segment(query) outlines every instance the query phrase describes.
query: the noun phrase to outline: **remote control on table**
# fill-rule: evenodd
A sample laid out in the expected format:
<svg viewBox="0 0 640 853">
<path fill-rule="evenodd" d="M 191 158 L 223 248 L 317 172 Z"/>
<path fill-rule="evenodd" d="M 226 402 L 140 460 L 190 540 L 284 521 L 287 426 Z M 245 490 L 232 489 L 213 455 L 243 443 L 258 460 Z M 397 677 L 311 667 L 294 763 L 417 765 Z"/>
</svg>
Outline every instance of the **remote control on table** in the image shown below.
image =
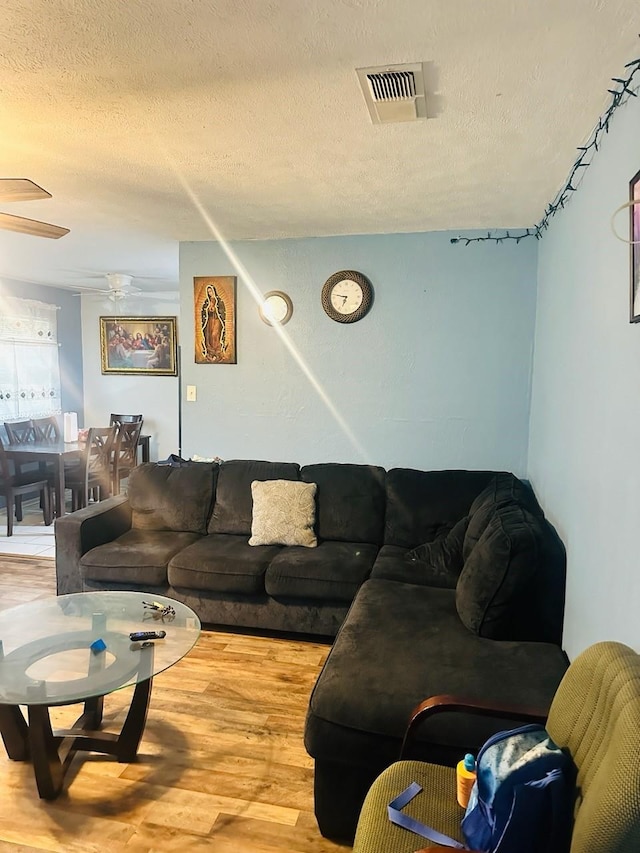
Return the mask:
<svg viewBox="0 0 640 853">
<path fill-rule="evenodd" d="M 134 642 L 141 642 L 159 639 L 164 639 L 166 635 L 166 631 L 162 630 L 157 631 L 145 631 L 133 632 L 129 634 L 130 640 Z"/>
</svg>

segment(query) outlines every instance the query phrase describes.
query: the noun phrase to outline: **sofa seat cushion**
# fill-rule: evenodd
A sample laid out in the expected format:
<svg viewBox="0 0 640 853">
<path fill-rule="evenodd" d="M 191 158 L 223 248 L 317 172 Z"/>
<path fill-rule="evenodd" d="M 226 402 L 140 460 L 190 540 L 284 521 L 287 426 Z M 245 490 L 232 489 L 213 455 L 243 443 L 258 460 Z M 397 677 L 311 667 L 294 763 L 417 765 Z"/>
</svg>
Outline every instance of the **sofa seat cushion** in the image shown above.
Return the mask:
<svg viewBox="0 0 640 853">
<path fill-rule="evenodd" d="M 425 586 L 445 586 L 445 583 L 434 583 L 434 576 L 432 571 L 422 563 L 415 560 L 407 559 L 410 552 L 406 548 L 390 545 L 383 545 L 376 558 L 370 577 L 412 584 L 417 584 Z M 457 578 L 453 578 L 446 583 L 446 588 L 455 588 Z M 439 538 L 433 542 L 440 542 Z"/>
<path fill-rule="evenodd" d="M 252 500 L 251 485 L 253 481 L 284 480 L 299 480 L 300 469 L 297 463 L 284 463 L 254 460 L 229 460 L 221 464 L 218 473 L 215 502 L 208 529 L 209 533 L 223 533 L 249 537 L 251 533 L 253 504 Z"/>
<path fill-rule="evenodd" d="M 424 543 L 408 552 L 404 558 L 409 562 L 415 564 L 422 579 L 421 582 L 435 587 L 450 588 L 455 588 L 463 566 L 463 546 L 466 530 L 469 523 L 470 517 L 466 516 L 457 522 L 449 532 L 428 543 Z"/>
<path fill-rule="evenodd" d="M 168 563 L 175 554 L 200 539 L 199 534 L 186 532 L 136 530 L 132 529 L 111 542 L 94 548 L 82 556 L 80 563 L 81 576 L 87 580 L 129 583 L 156 586 L 166 584 Z"/>
<path fill-rule="evenodd" d="M 314 549 L 299 547 L 284 548 L 275 556 L 266 572 L 265 587 L 268 594 L 276 599 L 306 599 L 322 601 L 351 602 L 361 584 L 369 576 L 378 550 L 376 545 L 326 541 L 321 543 Z"/>
<path fill-rule="evenodd" d="M 177 467 L 147 463 L 134 468 L 131 472 L 127 489 L 128 498 L 132 511 L 132 528 L 152 530 L 168 530 L 206 534 L 214 493 L 218 464 L 195 463 Z"/>
<path fill-rule="evenodd" d="M 416 565 L 406 560 L 407 548 L 393 545 L 383 545 L 378 553 L 372 569 L 370 577 L 408 583 L 420 583 L 419 576 Z"/>
<path fill-rule="evenodd" d="M 171 586 L 177 588 L 250 595 L 264 593 L 264 575 L 268 565 L 280 550 L 280 546 L 249 546 L 247 537 L 223 534 L 211 534 L 202 538 L 189 547 L 176 554 L 169 564 L 168 577 Z"/>
<path fill-rule="evenodd" d="M 306 748 L 313 757 L 342 762 L 356 761 L 368 765 L 372 755 L 379 759 L 381 747 L 390 761 L 395 757 L 412 710 L 421 700 L 436 694 L 451 694 L 501 704 L 547 709 L 568 663 L 561 649 L 554 644 L 496 641 L 474 635 L 464 627 L 456 612 L 455 592 L 371 578 L 360 588 L 312 692 L 305 736 Z M 493 732 L 506 726 L 487 719 L 463 714 L 438 714 L 431 720 L 423 736 L 430 747 L 425 754 L 434 755 L 434 745 L 459 748 L 481 743 Z"/>
<path fill-rule="evenodd" d="M 354 464 L 326 463 L 304 466 L 299 474 L 305 482 L 317 484 L 317 499 L 316 528 L 318 536 L 321 540 L 349 542 L 365 542 L 379 545 L 382 541 L 384 529 L 385 507 L 385 471 L 382 467 Z"/>
</svg>

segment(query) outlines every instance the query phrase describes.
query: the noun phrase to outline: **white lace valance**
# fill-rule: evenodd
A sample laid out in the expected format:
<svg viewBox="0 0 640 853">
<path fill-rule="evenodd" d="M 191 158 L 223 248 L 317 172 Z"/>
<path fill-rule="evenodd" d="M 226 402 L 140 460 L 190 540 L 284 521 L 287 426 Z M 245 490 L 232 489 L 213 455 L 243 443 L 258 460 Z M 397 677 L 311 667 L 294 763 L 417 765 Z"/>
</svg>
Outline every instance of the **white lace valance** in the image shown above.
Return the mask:
<svg viewBox="0 0 640 853">
<path fill-rule="evenodd" d="M 0 341 L 16 341 L 32 343 L 44 343 L 57 344 L 57 306 L 37 301 L 11 297 L 0 296 Z"/>
</svg>

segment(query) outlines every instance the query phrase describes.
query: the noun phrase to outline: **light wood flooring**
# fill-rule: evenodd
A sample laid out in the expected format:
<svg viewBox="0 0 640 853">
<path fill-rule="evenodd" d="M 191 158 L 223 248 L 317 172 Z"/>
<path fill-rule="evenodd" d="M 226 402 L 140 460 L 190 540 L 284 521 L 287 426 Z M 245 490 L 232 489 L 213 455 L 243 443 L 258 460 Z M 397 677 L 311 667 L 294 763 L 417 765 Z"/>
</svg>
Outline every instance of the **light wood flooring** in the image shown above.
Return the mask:
<svg viewBox="0 0 640 853">
<path fill-rule="evenodd" d="M 31 765 L 8 760 L 0 742 L 0 851 L 55 851 L 59 853 L 87 853 L 91 851 L 210 853 L 324 853 L 349 850 L 321 838 L 313 813 L 313 765 L 303 746 L 303 728 L 309 694 L 329 650 L 327 644 L 261 637 L 205 630 L 194 649 L 181 662 L 155 678 L 147 725 L 136 764 L 120 764 L 109 756 L 77 755 L 61 796 L 51 803 L 38 799 Z M 47 559 L 0 556 L 0 610 L 55 593 L 54 562 Z M 105 730 L 118 730 L 131 695 L 127 689 L 105 699 Z M 71 723 L 79 713 L 78 705 L 52 711 L 54 726 Z"/>
</svg>

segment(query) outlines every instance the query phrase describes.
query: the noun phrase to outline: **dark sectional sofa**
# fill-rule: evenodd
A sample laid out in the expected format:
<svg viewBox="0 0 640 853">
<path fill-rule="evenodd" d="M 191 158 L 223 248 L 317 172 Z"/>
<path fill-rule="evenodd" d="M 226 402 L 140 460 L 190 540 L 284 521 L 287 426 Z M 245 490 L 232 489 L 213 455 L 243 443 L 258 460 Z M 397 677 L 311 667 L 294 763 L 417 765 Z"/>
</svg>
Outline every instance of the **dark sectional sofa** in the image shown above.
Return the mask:
<svg viewBox="0 0 640 853">
<path fill-rule="evenodd" d="M 236 460 L 217 464 L 197 463 L 177 468 L 147 463 L 132 472 L 127 495 L 112 498 L 56 520 L 56 568 L 59 593 L 96 589 L 136 589 L 164 594 L 187 603 L 206 623 L 335 637 L 335 642 L 311 696 L 304 741 L 315 762 L 315 809 L 323 835 L 350 842 L 364 795 L 376 775 L 396 758 L 410 712 L 425 696 L 446 693 L 483 701 L 547 708 L 568 663 L 561 647 L 565 583 L 564 550 L 529 487 L 509 473 L 482 471 L 425 471 L 338 464 L 308 465 Z M 252 528 L 252 481 L 291 480 L 317 484 L 315 511 L 316 547 L 248 544 Z M 429 759 L 452 764 L 505 721 L 441 713 L 422 732 L 418 751 Z"/>
</svg>

